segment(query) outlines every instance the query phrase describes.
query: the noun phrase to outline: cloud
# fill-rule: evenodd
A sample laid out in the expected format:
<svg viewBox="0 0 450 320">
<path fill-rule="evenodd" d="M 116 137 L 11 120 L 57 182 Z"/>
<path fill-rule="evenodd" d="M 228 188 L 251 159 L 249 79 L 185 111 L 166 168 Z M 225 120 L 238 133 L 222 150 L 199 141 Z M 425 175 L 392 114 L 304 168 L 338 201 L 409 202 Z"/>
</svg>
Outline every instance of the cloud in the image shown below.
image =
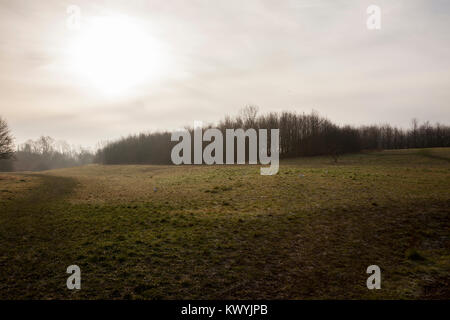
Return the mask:
<svg viewBox="0 0 450 320">
<path fill-rule="evenodd" d="M 0 12 L 0 87 L 2 91 L 1 112 L 11 123 L 18 140 L 25 140 L 32 135 L 49 134 L 78 143 L 93 145 L 98 141 L 130 133 L 189 125 L 195 120 L 218 121 L 226 114 L 235 114 L 244 104 L 258 104 L 262 112 L 281 110 L 309 111 L 313 108 L 331 119 L 341 123 L 360 124 L 389 122 L 395 125 L 408 126 L 411 118 L 450 123 L 448 83 L 450 66 L 448 58 L 450 51 L 450 4 L 446 1 L 404 0 L 394 1 L 380 0 L 376 2 L 382 9 L 382 30 L 369 32 L 366 27 L 366 9 L 373 1 L 307 1 L 295 0 L 279 2 L 250 0 L 242 1 L 74 1 L 82 10 L 84 17 L 116 13 L 125 14 L 141 21 L 144 30 L 165 44 L 171 69 L 155 81 L 137 87 L 127 95 L 111 99 L 101 95 L 66 69 L 66 49 L 73 35 L 65 29 L 66 5 L 58 0 L 41 3 L 25 1 L 2 1 Z"/>
</svg>

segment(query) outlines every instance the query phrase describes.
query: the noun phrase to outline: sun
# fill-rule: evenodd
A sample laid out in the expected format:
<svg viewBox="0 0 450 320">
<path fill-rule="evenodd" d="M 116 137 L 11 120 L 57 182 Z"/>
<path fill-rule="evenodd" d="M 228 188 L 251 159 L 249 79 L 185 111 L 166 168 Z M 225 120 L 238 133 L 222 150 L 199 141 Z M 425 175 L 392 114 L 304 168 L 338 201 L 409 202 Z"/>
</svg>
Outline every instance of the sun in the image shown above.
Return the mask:
<svg viewBox="0 0 450 320">
<path fill-rule="evenodd" d="M 150 36 L 148 31 L 127 16 L 110 16 L 106 17 L 96 17 L 83 24 L 82 28 L 70 43 L 68 52 L 70 69 L 79 76 L 91 86 L 109 96 L 115 96 L 128 93 L 136 86 L 157 79 L 163 75 L 163 70 L 166 63 L 161 44 L 154 38 Z"/>
</svg>

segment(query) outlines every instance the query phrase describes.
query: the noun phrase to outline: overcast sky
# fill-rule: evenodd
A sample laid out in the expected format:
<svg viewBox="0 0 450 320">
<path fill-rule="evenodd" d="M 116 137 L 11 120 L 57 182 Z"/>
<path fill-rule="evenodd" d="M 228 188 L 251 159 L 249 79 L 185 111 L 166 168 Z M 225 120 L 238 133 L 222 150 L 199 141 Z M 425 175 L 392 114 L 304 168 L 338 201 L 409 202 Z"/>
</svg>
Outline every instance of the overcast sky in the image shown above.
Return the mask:
<svg viewBox="0 0 450 320">
<path fill-rule="evenodd" d="M 146 0 L 102 1 L 47 1 L 1 0 L 0 5 L 0 115 L 7 119 L 18 144 L 45 134 L 71 143 L 93 146 L 100 141 L 113 139 L 132 133 L 193 125 L 193 121 L 216 122 L 226 114 L 235 115 L 241 107 L 250 104 L 259 106 L 261 112 L 288 110 L 302 112 L 314 110 L 340 124 L 358 124 L 386 123 L 407 127 L 412 118 L 450 124 L 450 1 L 440 0 L 328 0 L 255 1 L 251 0 L 163 1 Z M 381 30 L 368 30 L 366 9 L 371 3 L 381 7 Z M 72 4 L 81 8 L 80 30 L 67 27 L 67 7 Z M 116 17 L 119 27 L 125 22 L 124 32 L 118 32 L 115 26 L 94 30 L 92 22 L 99 17 Z M 148 58 L 143 63 L 142 56 L 130 56 L 125 47 L 136 48 Z M 108 39 L 105 46 L 94 37 L 100 35 Z M 99 58 L 105 48 L 115 52 Z"/>
</svg>

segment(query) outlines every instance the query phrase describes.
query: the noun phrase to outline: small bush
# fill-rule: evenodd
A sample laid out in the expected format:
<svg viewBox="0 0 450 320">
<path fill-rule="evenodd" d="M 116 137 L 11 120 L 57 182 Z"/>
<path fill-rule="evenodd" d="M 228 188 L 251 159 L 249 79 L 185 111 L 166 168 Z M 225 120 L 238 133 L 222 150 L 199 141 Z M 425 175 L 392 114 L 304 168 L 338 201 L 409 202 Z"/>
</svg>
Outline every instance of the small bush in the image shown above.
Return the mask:
<svg viewBox="0 0 450 320">
<path fill-rule="evenodd" d="M 405 255 L 408 260 L 418 261 L 422 261 L 426 259 L 415 249 L 413 248 L 407 250 Z"/>
</svg>

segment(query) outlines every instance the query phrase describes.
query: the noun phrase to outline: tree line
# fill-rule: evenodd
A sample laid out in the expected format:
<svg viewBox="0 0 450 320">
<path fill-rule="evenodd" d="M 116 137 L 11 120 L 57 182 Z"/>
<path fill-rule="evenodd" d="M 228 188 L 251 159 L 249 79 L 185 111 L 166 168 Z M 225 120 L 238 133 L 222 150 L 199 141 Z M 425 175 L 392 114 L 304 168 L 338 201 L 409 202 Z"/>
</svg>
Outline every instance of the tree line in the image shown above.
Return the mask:
<svg viewBox="0 0 450 320">
<path fill-rule="evenodd" d="M 48 136 L 43 136 L 35 140 L 30 140 L 14 148 L 13 139 L 11 134 L 7 126 L 6 121 L 0 118 L 0 171 L 38 171 L 77 166 L 92 163 L 94 158 L 94 154 L 88 150 L 81 147 L 74 147 L 63 141 L 58 141 Z M 5 136 L 9 136 L 8 140 Z"/>
<path fill-rule="evenodd" d="M 364 126 L 337 125 L 315 112 L 307 113 L 286 112 L 258 114 L 258 108 L 254 106 L 247 106 L 235 117 L 227 116 L 216 125 L 208 125 L 203 128 L 217 128 L 225 135 L 225 129 L 269 129 L 279 129 L 280 140 L 279 149 L 280 158 L 326 155 L 332 157 L 336 162 L 341 154 L 358 152 L 368 150 L 444 147 L 450 147 L 450 126 L 437 123 L 433 124 L 427 121 L 420 124 L 415 118 L 411 122 L 411 126 L 407 129 L 395 127 L 388 124 Z M 62 141 L 57 141 L 50 137 L 43 136 L 36 140 L 29 140 L 15 149 L 11 133 L 5 120 L 0 117 L 0 171 L 35 171 L 83 165 L 93 162 L 103 164 L 172 164 L 171 157 L 171 150 L 178 143 L 171 141 L 171 133 L 167 131 L 130 135 L 114 141 L 106 143 L 94 153 L 80 147 L 75 148 Z M 189 131 L 193 137 L 193 127 L 185 127 Z M 210 142 L 202 142 L 204 147 Z M 270 145 L 270 136 L 267 144 Z"/>
<path fill-rule="evenodd" d="M 225 129 L 280 129 L 280 158 L 326 155 L 331 157 L 336 161 L 341 154 L 348 153 L 353 153 L 368 150 L 443 147 L 450 147 L 450 127 L 439 123 L 432 125 L 428 122 L 420 124 L 414 119 L 410 128 L 404 129 L 385 124 L 358 127 L 349 125 L 339 126 L 314 111 L 308 114 L 291 112 L 271 113 L 258 115 L 258 108 L 253 106 L 247 106 L 236 117 L 227 116 L 216 125 L 208 125 L 203 128 L 217 128 L 225 135 Z M 177 142 L 172 142 L 170 132 L 157 132 L 131 135 L 110 143 L 97 151 L 94 161 L 103 164 L 172 164 L 170 155 L 173 147 Z M 186 129 L 193 135 L 193 128 L 187 127 Z M 209 143 L 204 143 L 204 147 Z"/>
<path fill-rule="evenodd" d="M 64 141 L 58 141 L 48 136 L 42 136 L 35 140 L 30 140 L 18 146 L 13 163 L 15 171 L 38 171 L 77 166 L 92 163 L 94 156 L 94 154 L 88 150 L 81 147 L 75 147 L 70 145 Z"/>
</svg>

